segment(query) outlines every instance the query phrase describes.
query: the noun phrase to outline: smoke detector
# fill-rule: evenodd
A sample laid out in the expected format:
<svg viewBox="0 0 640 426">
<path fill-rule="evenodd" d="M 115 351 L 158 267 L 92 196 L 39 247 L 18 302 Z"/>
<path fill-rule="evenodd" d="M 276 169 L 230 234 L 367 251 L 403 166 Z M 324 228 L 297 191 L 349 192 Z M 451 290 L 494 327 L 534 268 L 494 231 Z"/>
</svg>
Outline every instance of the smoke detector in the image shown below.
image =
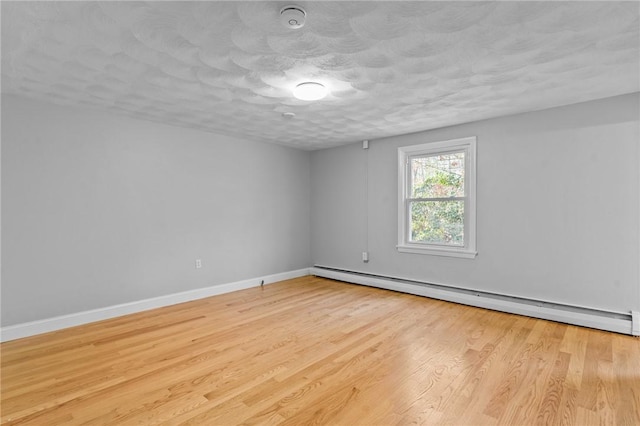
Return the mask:
<svg viewBox="0 0 640 426">
<path fill-rule="evenodd" d="M 280 14 L 280 19 L 283 26 L 290 29 L 298 29 L 305 25 L 306 15 L 306 11 L 299 6 L 293 5 L 282 7 Z"/>
</svg>

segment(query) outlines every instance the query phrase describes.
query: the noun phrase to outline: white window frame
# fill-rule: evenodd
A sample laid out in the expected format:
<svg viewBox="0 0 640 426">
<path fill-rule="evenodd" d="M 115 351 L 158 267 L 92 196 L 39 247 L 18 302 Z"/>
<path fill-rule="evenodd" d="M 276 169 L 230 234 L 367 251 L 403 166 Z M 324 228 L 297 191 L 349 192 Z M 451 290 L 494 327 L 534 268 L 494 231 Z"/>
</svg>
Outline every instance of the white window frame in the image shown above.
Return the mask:
<svg viewBox="0 0 640 426">
<path fill-rule="evenodd" d="M 477 254 L 476 246 L 476 136 L 403 147 L 398 147 L 398 243 L 397 248 L 399 252 L 408 253 L 466 258 L 475 258 Z M 409 197 L 410 177 L 409 161 L 411 157 L 425 155 L 429 156 L 463 151 L 465 152 L 464 205 L 464 245 L 456 246 L 410 241 Z"/>
</svg>

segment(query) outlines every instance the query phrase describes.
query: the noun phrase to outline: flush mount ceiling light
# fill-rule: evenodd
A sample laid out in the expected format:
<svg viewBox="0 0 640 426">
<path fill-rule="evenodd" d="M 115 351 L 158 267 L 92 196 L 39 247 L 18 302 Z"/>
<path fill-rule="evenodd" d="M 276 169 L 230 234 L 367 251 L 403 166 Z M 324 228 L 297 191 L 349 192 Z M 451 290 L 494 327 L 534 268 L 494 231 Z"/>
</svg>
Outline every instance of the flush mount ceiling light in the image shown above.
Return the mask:
<svg viewBox="0 0 640 426">
<path fill-rule="evenodd" d="M 321 99 L 325 97 L 328 93 L 328 89 L 323 85 L 319 83 L 315 82 L 305 82 L 299 84 L 294 88 L 293 93 L 296 98 L 301 100 L 312 101 Z"/>
</svg>

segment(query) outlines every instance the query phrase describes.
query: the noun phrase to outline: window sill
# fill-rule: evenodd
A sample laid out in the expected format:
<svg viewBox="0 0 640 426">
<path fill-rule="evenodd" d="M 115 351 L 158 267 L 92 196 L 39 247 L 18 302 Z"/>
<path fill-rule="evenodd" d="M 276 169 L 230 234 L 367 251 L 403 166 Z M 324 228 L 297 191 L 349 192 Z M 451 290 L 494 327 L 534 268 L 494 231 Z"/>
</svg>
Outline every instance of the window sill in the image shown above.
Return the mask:
<svg viewBox="0 0 640 426">
<path fill-rule="evenodd" d="M 441 248 L 408 246 L 398 245 L 397 248 L 399 252 L 408 253 L 427 255 L 444 256 L 448 257 L 467 258 L 472 259 L 476 257 L 478 251 L 472 251 L 464 249 L 455 249 Z"/>
</svg>

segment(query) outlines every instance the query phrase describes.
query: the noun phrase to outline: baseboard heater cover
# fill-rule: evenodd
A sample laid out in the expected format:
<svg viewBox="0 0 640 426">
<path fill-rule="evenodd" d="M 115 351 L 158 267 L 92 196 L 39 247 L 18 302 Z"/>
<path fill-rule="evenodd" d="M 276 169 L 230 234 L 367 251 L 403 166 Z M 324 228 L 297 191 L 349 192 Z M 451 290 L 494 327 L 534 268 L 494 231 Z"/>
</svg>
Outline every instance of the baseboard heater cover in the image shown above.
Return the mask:
<svg viewBox="0 0 640 426">
<path fill-rule="evenodd" d="M 396 291 L 488 309 L 581 326 L 637 336 L 640 335 L 638 328 L 638 316 L 636 312 L 627 314 L 619 312 L 613 312 L 596 309 L 504 295 L 412 280 L 372 274 L 317 265 L 310 269 L 311 275 L 357 284 Z"/>
</svg>

